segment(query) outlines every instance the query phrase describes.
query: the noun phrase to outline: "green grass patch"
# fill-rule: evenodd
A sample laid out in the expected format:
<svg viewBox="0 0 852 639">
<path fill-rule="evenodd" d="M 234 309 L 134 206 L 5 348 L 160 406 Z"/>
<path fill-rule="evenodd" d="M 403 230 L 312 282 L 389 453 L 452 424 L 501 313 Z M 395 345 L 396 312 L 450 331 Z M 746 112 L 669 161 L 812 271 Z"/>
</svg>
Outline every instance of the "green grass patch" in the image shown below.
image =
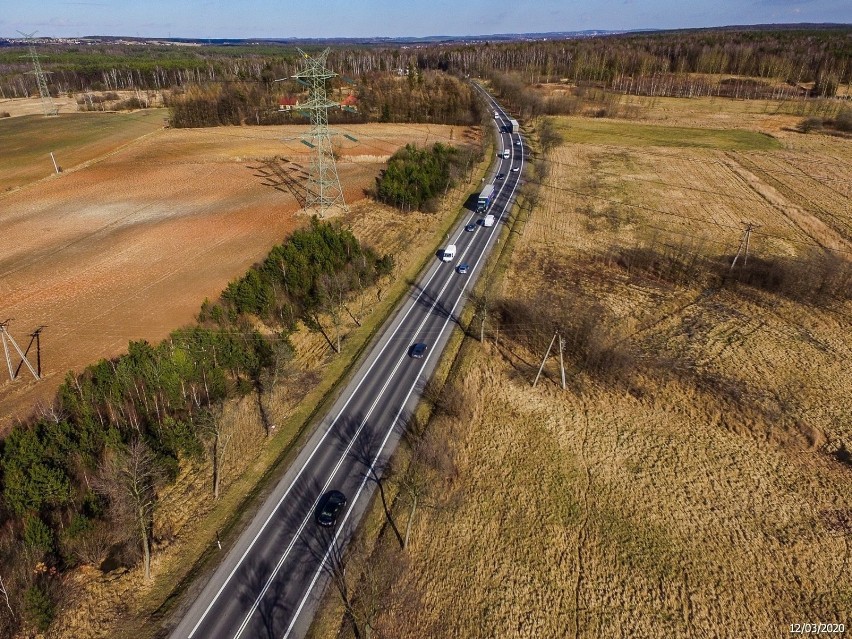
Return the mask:
<svg viewBox="0 0 852 639">
<path fill-rule="evenodd" d="M 167 113 L 166 109 L 152 109 L 133 113 L 85 113 L 65 114 L 49 118 L 40 115 L 6 118 L 0 120 L 0 192 L 22 186 L 55 173 L 49 153 L 53 152 L 59 165 L 66 170 L 81 163 L 88 161 L 163 127 L 163 120 Z"/>
<path fill-rule="evenodd" d="M 780 142 L 771 136 L 760 132 L 734 129 L 712 129 L 641 124 L 630 122 L 575 118 L 557 118 L 556 121 L 566 143 L 593 144 L 602 144 L 637 147 L 650 147 L 654 146 L 706 148 L 728 151 L 733 150 L 768 150 L 781 148 Z"/>
</svg>

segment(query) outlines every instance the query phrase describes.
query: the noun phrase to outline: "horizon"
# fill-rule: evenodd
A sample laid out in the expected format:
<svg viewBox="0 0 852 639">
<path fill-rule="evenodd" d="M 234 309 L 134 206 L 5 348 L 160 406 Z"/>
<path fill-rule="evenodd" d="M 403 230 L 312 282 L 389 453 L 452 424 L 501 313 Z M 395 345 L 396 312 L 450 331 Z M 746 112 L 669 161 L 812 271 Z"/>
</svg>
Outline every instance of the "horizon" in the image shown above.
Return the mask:
<svg viewBox="0 0 852 639">
<path fill-rule="evenodd" d="M 766 28 L 852 28 L 852 22 L 778 22 L 776 23 L 724 24 L 699 27 L 644 28 L 626 29 L 597 29 L 593 28 L 578 30 L 546 31 L 523 31 L 453 34 L 438 33 L 418 36 L 404 35 L 376 35 L 354 36 L 341 35 L 323 36 L 279 36 L 215 37 L 180 35 L 131 35 L 124 33 L 90 33 L 72 36 L 47 35 L 36 32 L 33 36 L 34 40 L 92 39 L 103 38 L 199 42 L 208 41 L 260 42 L 317 41 L 353 40 L 358 41 L 381 40 L 421 40 L 483 38 L 507 38 L 511 36 L 531 37 L 558 36 L 565 34 L 582 34 L 621 35 L 647 33 L 660 33 L 681 31 Z M 0 35 L 0 40 L 19 41 L 27 37 L 20 32 L 13 35 Z"/>
<path fill-rule="evenodd" d="M 42 38 L 125 37 L 129 38 L 266 40 L 307 39 L 454 38 L 592 31 L 610 32 L 672 30 L 799 24 L 852 26 L 852 3 L 836 0 L 720 0 L 685 5 L 675 0 L 605 0 L 593 9 L 577 0 L 543 0 L 537 3 L 502 0 L 468 0 L 462 4 L 444 0 L 415 0 L 403 7 L 388 0 L 366 0 L 355 7 L 340 0 L 328 0 L 321 11 L 305 4 L 287 9 L 267 0 L 248 0 L 236 6 L 223 0 L 150 1 L 143 6 L 124 0 L 58 1 L 35 5 L 20 3 L 8 8 L 0 18 L 0 37 L 15 39 L 34 30 Z"/>
</svg>

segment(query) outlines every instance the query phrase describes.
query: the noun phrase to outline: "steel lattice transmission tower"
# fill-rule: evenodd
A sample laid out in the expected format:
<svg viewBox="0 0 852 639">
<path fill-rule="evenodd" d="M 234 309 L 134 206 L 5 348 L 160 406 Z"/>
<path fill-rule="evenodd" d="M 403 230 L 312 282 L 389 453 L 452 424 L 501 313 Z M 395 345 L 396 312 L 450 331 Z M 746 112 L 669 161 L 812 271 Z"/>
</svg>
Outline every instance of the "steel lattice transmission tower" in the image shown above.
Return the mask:
<svg viewBox="0 0 852 639">
<path fill-rule="evenodd" d="M 54 103 L 47 86 L 46 74 L 41 67 L 35 47 L 32 40 L 36 32 L 28 34 L 18 31 L 22 35 L 27 38 L 30 57 L 33 63 L 34 69 L 33 73 L 35 74 L 40 94 L 42 104 L 45 116 L 54 116 L 58 115 L 58 110 Z"/>
<path fill-rule="evenodd" d="M 292 77 L 309 88 L 309 98 L 307 102 L 299 104 L 298 110 L 310 112 L 311 129 L 308 139 L 301 139 L 302 143 L 314 150 L 307 186 L 305 209 L 316 209 L 321 218 L 327 210 L 336 207 L 347 209 L 336 165 L 328 123 L 328 109 L 340 107 L 339 103 L 328 100 L 326 89 L 327 81 L 338 75 L 326 68 L 326 60 L 331 49 L 327 48 L 317 56 L 311 57 L 301 50 L 303 69 Z"/>
</svg>

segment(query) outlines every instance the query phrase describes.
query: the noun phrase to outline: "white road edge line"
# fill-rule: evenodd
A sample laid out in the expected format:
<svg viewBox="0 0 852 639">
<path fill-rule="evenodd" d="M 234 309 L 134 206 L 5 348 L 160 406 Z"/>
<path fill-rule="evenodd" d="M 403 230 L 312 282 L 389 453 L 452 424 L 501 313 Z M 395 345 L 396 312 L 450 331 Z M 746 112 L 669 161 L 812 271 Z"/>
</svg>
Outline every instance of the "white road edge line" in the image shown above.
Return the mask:
<svg viewBox="0 0 852 639">
<path fill-rule="evenodd" d="M 311 508 L 286 548 L 243 621 L 233 639 L 239 639 L 282 566 L 311 517 L 312 513 L 321 497 L 329 487 L 333 479 L 367 422 L 403 361 L 408 357 L 407 353 L 403 352 L 370 407 L 367 413 L 334 467 L 328 477 L 323 487 L 314 501 Z M 431 307 L 418 326 L 415 333 L 419 333 L 428 320 L 431 313 L 438 304 L 441 297 L 454 278 L 454 272 L 449 275 L 445 283 L 435 297 Z M 424 363 L 432 356 L 430 352 Z M 451 310 L 447 320 L 453 315 Z M 469 244 L 465 251 L 469 250 Z"/>
<path fill-rule="evenodd" d="M 337 421 L 341 416 L 377 362 L 384 351 L 391 342 L 398 331 L 402 328 L 405 319 L 416 306 L 431 280 L 440 272 L 440 268 L 436 268 L 435 272 L 428 278 L 408 310 L 402 317 L 382 348 L 381 348 L 337 415 L 332 421 L 297 474 L 268 517 L 222 585 L 188 635 L 188 639 L 191 639 L 221 594 L 254 546 L 297 481 Z"/>
<path fill-rule="evenodd" d="M 288 638 L 305 604 L 313 589 L 337 539 L 344 527 L 366 483 L 369 474 L 374 472 L 374 468 L 410 396 L 417 384 L 430 358 L 435 351 L 431 351 L 424 361 L 420 373 L 409 390 L 396 416 L 387 432 L 380 448 L 369 467 L 369 473 L 365 473 L 358 490 L 350 506 L 330 543 L 324 556 L 284 635 L 282 639 Z M 501 220 L 519 183 L 524 164 L 523 147 L 521 147 L 520 156 L 520 168 L 518 179 L 513 187 L 506 204 L 497 219 Z M 468 279 L 457 297 L 456 301 L 447 317 L 436 341 L 440 338 L 453 314 L 467 287 Z M 484 256 L 483 253 L 473 266 L 473 274 Z M 497 226 L 496 224 L 491 233 L 492 235 Z"/>
</svg>

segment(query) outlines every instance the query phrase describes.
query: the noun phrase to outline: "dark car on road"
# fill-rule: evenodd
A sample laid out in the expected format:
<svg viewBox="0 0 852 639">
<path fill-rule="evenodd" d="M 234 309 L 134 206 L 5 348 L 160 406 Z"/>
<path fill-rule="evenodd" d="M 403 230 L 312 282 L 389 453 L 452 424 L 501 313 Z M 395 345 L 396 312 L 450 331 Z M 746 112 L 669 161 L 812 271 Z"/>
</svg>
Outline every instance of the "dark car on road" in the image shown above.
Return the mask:
<svg viewBox="0 0 852 639">
<path fill-rule="evenodd" d="M 419 359 L 423 358 L 428 348 L 428 345 L 424 343 L 415 343 L 411 348 L 409 353 L 412 358 Z"/>
<path fill-rule="evenodd" d="M 345 507 L 347 500 L 344 494 L 336 490 L 331 490 L 324 495 L 320 500 L 317 510 L 316 517 L 317 524 L 324 527 L 332 527 L 336 524 L 337 518 L 341 510 Z"/>
<path fill-rule="evenodd" d="M 462 263 L 457 266 L 457 272 L 461 274 L 467 274 L 469 270 L 469 265 L 466 263 Z"/>
<path fill-rule="evenodd" d="M 465 225 L 465 231 L 470 232 L 472 232 L 476 230 L 476 224 L 472 223 Z"/>
<path fill-rule="evenodd" d="M 495 176 L 495 180 L 503 180 L 505 176 L 505 174 L 503 173 L 499 173 Z"/>
</svg>

